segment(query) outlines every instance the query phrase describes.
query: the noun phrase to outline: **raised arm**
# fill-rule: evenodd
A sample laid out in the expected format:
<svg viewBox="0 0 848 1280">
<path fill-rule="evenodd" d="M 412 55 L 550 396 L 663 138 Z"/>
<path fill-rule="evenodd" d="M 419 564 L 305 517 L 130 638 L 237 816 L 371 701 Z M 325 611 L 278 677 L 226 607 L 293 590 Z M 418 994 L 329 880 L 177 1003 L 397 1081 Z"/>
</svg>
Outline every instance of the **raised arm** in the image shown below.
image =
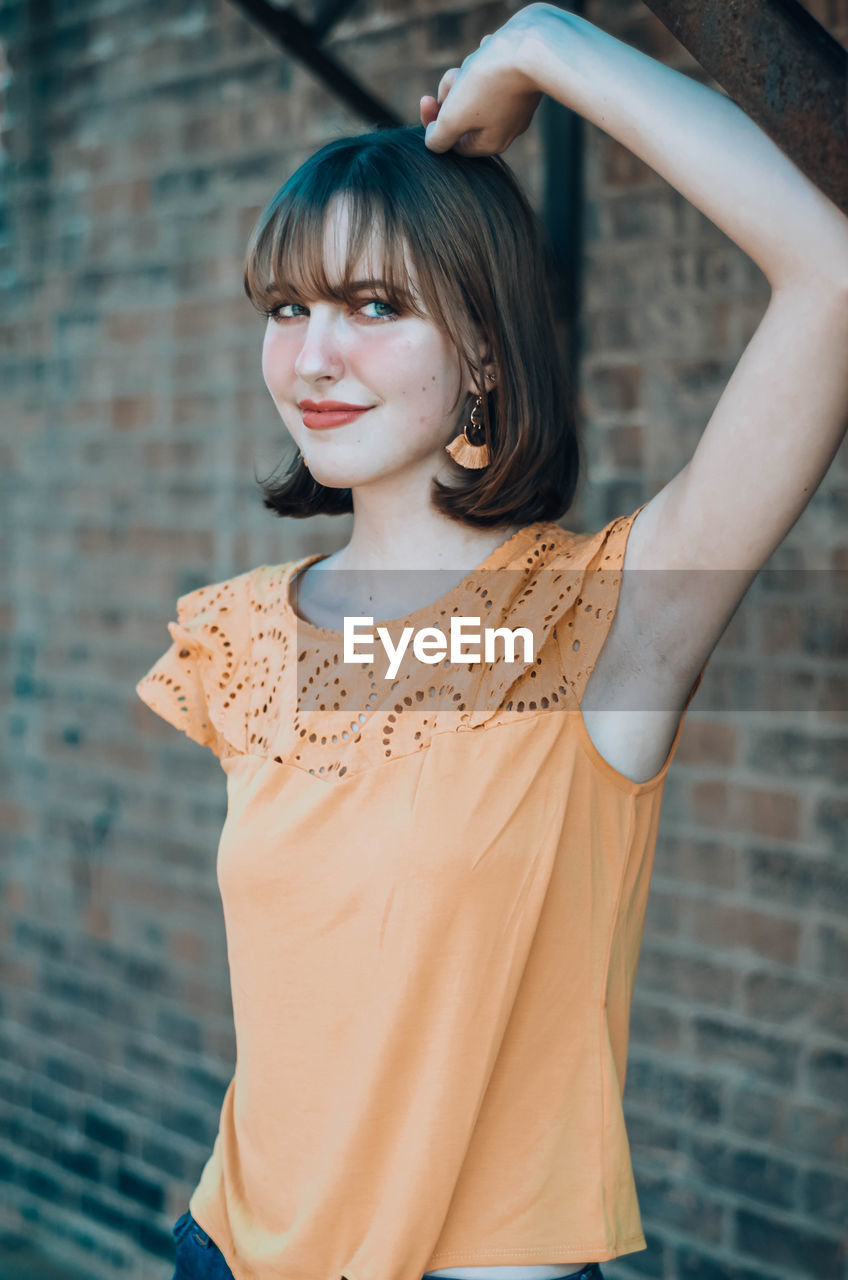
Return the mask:
<svg viewBox="0 0 848 1280">
<path fill-rule="evenodd" d="M 431 98 L 422 102 L 422 120 L 434 120 L 426 145 L 444 151 L 465 133 L 460 149 L 470 156 L 500 150 L 498 136 L 511 139 L 503 99 L 494 98 L 497 76 L 526 112 L 527 93 L 533 87 L 574 109 L 638 155 L 731 238 L 761 269 L 773 288 L 764 316 L 732 375 L 689 462 L 639 513 L 630 535 L 624 569 L 711 569 L 711 574 L 645 574 L 623 587 L 617 618 L 607 642 L 610 662 L 649 644 L 656 660 L 684 692 L 713 648 L 754 575 L 792 528 L 826 473 L 848 428 L 848 219 L 730 98 L 652 59 L 576 15 L 542 3 L 521 10 L 461 65 L 448 71 L 439 88 L 440 109 Z"/>
</svg>

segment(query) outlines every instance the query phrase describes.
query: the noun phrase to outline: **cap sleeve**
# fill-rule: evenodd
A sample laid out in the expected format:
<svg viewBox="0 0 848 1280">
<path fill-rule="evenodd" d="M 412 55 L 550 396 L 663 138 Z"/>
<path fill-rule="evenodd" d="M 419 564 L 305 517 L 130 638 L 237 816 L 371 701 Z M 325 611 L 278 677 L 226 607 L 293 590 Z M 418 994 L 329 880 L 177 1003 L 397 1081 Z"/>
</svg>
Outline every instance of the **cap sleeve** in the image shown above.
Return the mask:
<svg viewBox="0 0 848 1280">
<path fill-rule="evenodd" d="M 611 627 L 619 599 L 627 540 L 636 517 L 646 504 L 642 504 L 632 514 L 616 518 L 596 534 L 588 535 L 580 556 L 579 592 L 570 607 L 556 622 L 561 667 L 575 705 L 581 704 L 585 689 Z M 652 785 L 665 775 L 680 739 L 684 718 L 704 676 L 709 660 L 708 656 L 691 686 L 677 720 L 676 732 L 664 765 L 656 776 L 640 786 Z"/>
<path fill-rule="evenodd" d="M 177 620 L 166 623 L 173 643 L 134 687 L 138 697 L 163 719 L 201 745 L 208 746 L 219 759 L 244 751 L 250 693 L 250 572 L 197 589 L 177 599 Z"/>
<path fill-rule="evenodd" d="M 610 629 L 618 603 L 627 540 L 634 521 L 646 504 L 642 505 L 631 514 L 617 517 L 596 533 L 578 536 L 578 544 L 570 553 L 572 560 L 571 578 L 574 584 L 569 604 L 556 623 L 562 672 L 576 701 L 580 703 L 585 688 Z"/>
</svg>

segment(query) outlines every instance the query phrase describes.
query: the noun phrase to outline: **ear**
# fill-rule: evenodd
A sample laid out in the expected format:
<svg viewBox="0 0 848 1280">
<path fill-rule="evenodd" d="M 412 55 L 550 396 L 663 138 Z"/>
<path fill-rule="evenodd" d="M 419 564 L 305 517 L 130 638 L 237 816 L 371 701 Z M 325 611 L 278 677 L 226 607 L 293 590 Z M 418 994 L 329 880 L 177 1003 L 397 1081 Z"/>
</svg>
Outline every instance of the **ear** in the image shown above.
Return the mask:
<svg viewBox="0 0 848 1280">
<path fill-rule="evenodd" d="M 488 349 L 480 352 L 486 393 L 490 392 L 497 385 L 497 369 L 490 356 Z M 466 387 L 467 393 L 474 396 L 484 394 L 478 384 L 476 376 L 473 371 L 469 376 Z"/>
</svg>

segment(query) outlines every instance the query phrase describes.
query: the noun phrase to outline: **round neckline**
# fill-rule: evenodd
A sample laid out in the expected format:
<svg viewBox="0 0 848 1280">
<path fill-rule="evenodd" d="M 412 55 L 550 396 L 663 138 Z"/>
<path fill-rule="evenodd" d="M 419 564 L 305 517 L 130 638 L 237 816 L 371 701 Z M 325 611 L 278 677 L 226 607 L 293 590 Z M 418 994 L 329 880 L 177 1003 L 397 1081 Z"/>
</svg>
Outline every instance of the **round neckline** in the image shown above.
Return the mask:
<svg viewBox="0 0 848 1280">
<path fill-rule="evenodd" d="M 537 533 L 552 527 L 561 532 L 560 525 L 551 521 L 538 521 L 517 530 L 494 549 L 487 557 L 464 576 L 462 580 L 441 597 L 417 610 L 409 612 L 397 618 L 374 620 L 374 627 L 388 627 L 429 615 L 460 592 L 466 589 L 469 581 L 481 572 L 502 567 L 514 558 L 522 544 L 535 538 Z M 343 639 L 344 632 L 320 627 L 302 618 L 296 611 L 292 603 L 291 590 L 295 577 L 313 564 L 328 558 L 331 553 L 316 553 L 292 562 L 287 566 L 281 581 L 281 605 L 283 617 L 301 633 L 330 638 L 337 641 Z"/>
</svg>

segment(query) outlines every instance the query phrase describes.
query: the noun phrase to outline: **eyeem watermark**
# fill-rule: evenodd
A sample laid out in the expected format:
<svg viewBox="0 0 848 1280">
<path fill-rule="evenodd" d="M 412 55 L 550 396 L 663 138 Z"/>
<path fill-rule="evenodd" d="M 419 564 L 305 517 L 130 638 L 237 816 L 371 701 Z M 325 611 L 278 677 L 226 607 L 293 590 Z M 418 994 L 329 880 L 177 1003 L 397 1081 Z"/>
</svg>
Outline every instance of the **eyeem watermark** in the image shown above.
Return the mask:
<svg viewBox="0 0 848 1280">
<path fill-rule="evenodd" d="M 465 663 L 492 662 L 496 660 L 496 641 L 502 639 L 504 656 L 503 661 L 511 665 L 518 661 L 533 663 L 534 659 L 534 638 L 530 628 L 483 627 L 483 654 L 462 652 L 462 644 L 481 644 L 480 617 L 456 616 L 450 618 L 449 638 L 438 627 L 404 627 L 396 646 L 387 628 L 378 625 L 376 632 L 390 663 L 383 679 L 394 679 L 411 642 L 413 656 L 420 662 L 433 666 L 448 657 L 452 664 Z M 360 628 L 373 628 L 373 616 L 344 616 L 343 662 L 351 664 L 374 660 L 374 652 L 359 652 L 357 646 L 376 642 L 373 630 L 358 635 Z M 523 641 L 523 659 L 517 659 L 515 654 L 518 637 Z M 478 627 L 475 634 L 464 634 L 466 627 Z"/>
</svg>

